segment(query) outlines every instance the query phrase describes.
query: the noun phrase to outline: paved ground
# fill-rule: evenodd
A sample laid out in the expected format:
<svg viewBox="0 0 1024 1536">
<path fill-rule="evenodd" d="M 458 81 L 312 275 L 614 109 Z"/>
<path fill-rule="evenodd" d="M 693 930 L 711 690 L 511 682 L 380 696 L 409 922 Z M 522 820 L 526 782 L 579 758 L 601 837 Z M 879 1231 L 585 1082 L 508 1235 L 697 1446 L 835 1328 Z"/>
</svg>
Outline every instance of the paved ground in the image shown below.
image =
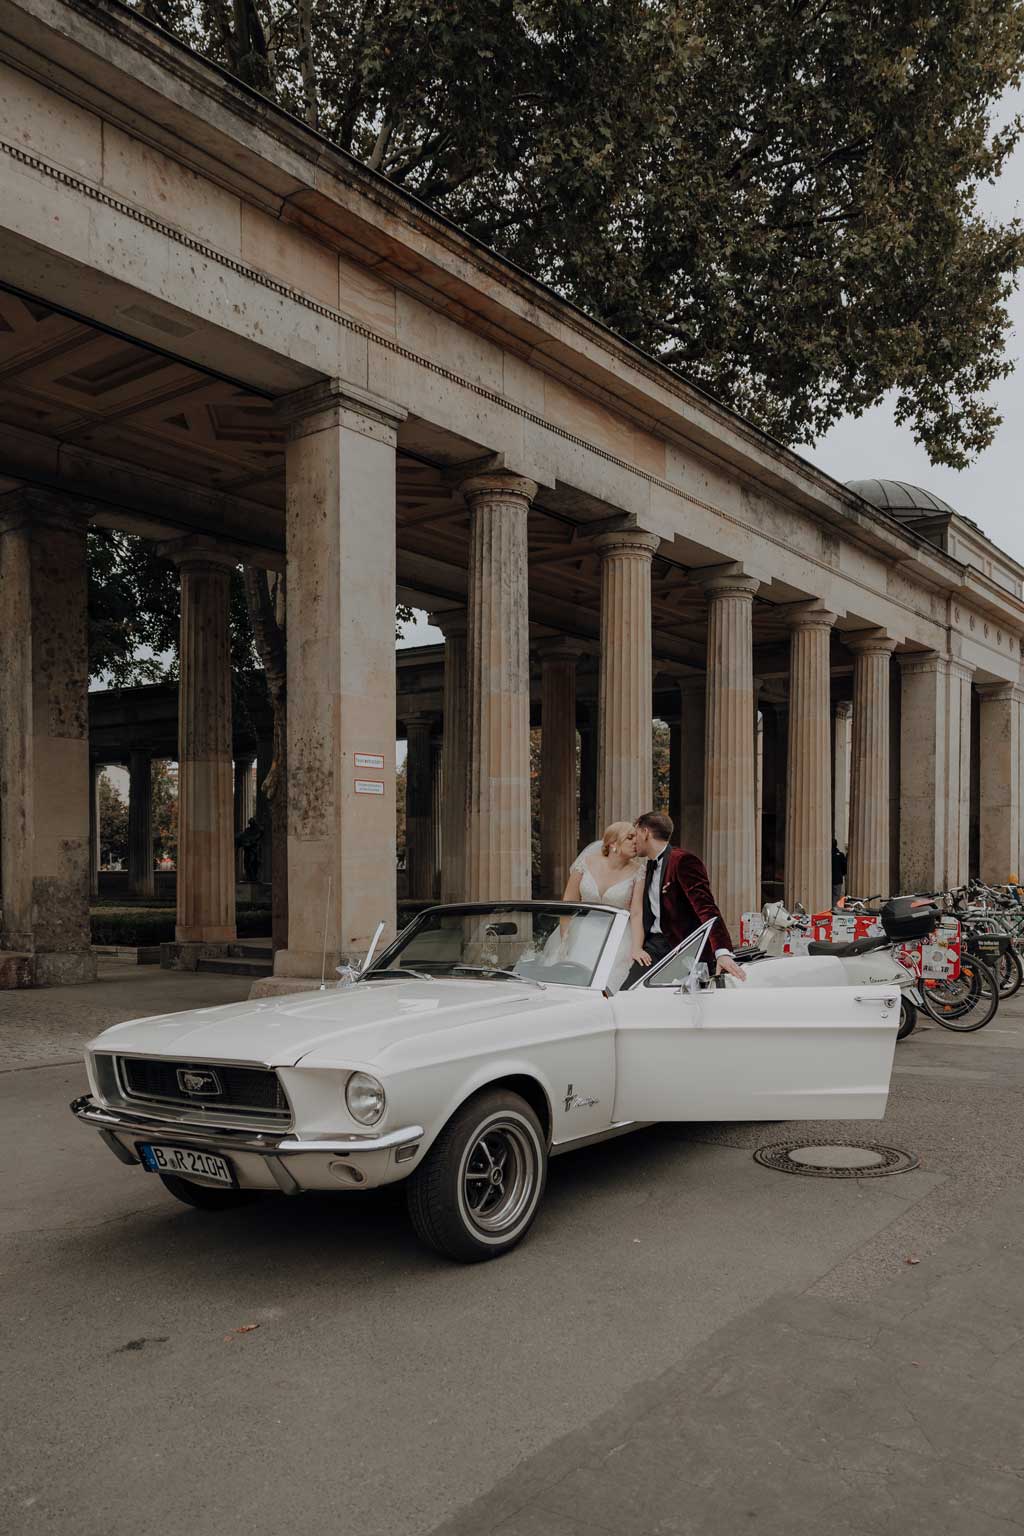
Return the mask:
<svg viewBox="0 0 1024 1536">
<path fill-rule="evenodd" d="M 243 996 L 246 980 L 175 975 L 111 963 L 97 986 L 0 996 L 3 1187 L 0 1311 L 8 1338 L 0 1530 L 114 1536 L 262 1536 L 299 1526 L 316 1536 L 580 1536 L 584 1533 L 792 1536 L 987 1536 L 1024 1529 L 1024 1185 L 1024 1008 L 1008 1004 L 989 1029 L 968 1038 L 925 1027 L 901 1047 L 886 1123 L 845 1127 L 919 1152 L 922 1168 L 894 1178 L 835 1182 L 770 1173 L 751 1162 L 751 1147 L 787 1136 L 787 1127 L 658 1127 L 554 1162 L 546 1206 L 527 1244 L 500 1263 L 465 1270 L 421 1252 L 407 1229 L 399 1193 L 276 1200 L 213 1219 L 175 1205 L 139 1171 L 124 1167 L 67 1116 L 66 1103 L 85 1082 L 76 1058 L 81 1040 L 115 1019 Z"/>
</svg>

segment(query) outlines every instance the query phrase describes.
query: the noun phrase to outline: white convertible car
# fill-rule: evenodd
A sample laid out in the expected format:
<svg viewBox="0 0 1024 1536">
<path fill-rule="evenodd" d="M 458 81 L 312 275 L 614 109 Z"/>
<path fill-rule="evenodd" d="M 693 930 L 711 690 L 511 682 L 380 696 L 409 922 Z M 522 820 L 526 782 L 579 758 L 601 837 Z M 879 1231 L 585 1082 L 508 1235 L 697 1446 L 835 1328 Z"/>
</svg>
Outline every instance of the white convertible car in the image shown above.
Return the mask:
<svg viewBox="0 0 1024 1536">
<path fill-rule="evenodd" d="M 758 961 L 744 982 L 711 983 L 700 960 L 710 924 L 646 973 L 639 985 L 612 994 L 606 984 L 629 917 L 617 909 L 552 901 L 437 906 L 420 914 L 351 986 L 130 1021 L 104 1031 L 87 1049 L 91 1093 L 71 1106 L 122 1161 L 157 1174 L 172 1195 L 212 1211 L 258 1197 L 259 1192 L 357 1191 L 406 1179 L 411 1220 L 423 1241 L 452 1258 L 470 1262 L 500 1255 L 524 1237 L 543 1197 L 548 1157 L 650 1122 L 882 1118 L 886 1105 L 899 1012 L 896 987 L 843 985 L 842 963 L 827 956 Z"/>
</svg>

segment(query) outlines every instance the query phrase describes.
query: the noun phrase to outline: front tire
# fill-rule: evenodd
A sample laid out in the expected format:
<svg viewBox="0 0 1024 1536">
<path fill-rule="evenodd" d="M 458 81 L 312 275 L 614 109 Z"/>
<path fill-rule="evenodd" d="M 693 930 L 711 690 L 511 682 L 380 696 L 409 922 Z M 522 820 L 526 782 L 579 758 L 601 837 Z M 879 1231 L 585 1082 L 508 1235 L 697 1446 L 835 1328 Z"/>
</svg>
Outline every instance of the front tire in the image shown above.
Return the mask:
<svg viewBox="0 0 1024 1536">
<path fill-rule="evenodd" d="M 522 1240 L 533 1221 L 543 1195 L 547 1172 L 547 1147 L 540 1120 L 524 1099 L 510 1092 L 494 1090 L 474 1095 L 450 1120 L 407 1186 L 408 1211 L 416 1234 L 428 1247 L 459 1262 L 472 1263 L 498 1258 Z"/>
<path fill-rule="evenodd" d="M 173 1197 L 185 1204 L 198 1209 L 210 1211 L 228 1209 L 250 1203 L 261 1196 L 262 1191 L 252 1191 L 233 1188 L 221 1188 L 204 1185 L 170 1174 L 160 1173 L 159 1177 L 164 1186 Z"/>
</svg>

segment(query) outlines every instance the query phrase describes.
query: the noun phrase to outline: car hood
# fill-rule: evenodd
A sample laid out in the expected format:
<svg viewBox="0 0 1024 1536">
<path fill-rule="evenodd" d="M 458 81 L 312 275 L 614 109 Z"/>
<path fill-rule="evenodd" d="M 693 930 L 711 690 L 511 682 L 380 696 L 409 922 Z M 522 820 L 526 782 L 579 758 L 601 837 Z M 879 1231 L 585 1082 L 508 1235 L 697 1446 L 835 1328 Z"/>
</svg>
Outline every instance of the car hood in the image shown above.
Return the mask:
<svg viewBox="0 0 1024 1536">
<path fill-rule="evenodd" d="M 478 1023 L 499 1022 L 588 998 L 586 991 L 559 987 L 543 991 L 508 981 L 465 980 L 366 982 L 341 991 L 312 992 L 133 1020 L 108 1028 L 90 1044 L 90 1050 L 163 1056 L 192 1061 L 237 1061 L 277 1066 L 381 1063 L 392 1049 L 408 1041 Z"/>
</svg>

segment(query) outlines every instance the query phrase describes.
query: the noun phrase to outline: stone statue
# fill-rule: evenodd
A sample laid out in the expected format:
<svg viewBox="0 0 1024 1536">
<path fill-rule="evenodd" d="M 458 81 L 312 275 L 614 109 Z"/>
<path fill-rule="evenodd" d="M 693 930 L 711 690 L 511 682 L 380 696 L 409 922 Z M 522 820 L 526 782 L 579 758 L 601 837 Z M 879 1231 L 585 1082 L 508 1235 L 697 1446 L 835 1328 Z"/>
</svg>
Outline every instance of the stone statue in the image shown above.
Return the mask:
<svg viewBox="0 0 1024 1536">
<path fill-rule="evenodd" d="M 248 882 L 256 884 L 259 880 L 260 853 L 263 837 L 263 833 L 255 817 L 249 819 L 247 827 L 235 837 L 235 847 L 242 850 L 244 879 Z"/>
</svg>

